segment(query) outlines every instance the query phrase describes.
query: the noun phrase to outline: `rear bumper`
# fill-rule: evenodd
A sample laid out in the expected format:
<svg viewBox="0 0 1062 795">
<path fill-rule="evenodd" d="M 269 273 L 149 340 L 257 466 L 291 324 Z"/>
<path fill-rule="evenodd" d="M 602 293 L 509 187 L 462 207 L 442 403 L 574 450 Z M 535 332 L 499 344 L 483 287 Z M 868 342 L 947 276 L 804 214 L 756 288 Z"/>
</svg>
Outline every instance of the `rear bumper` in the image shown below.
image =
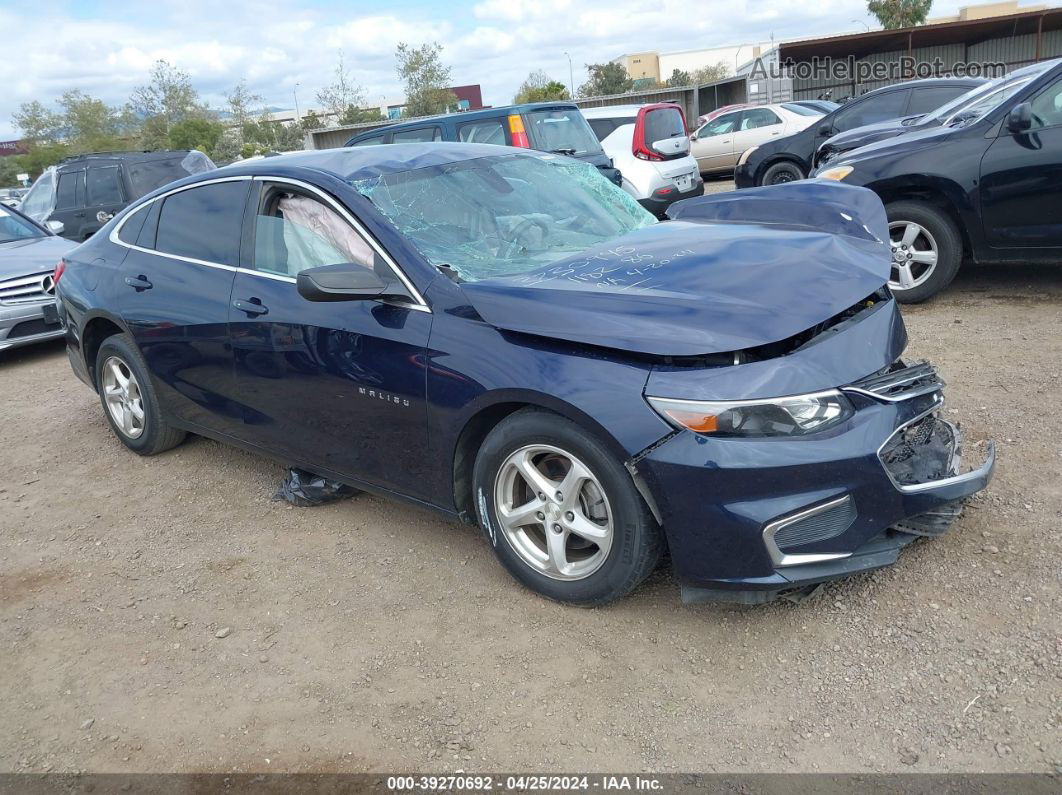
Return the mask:
<svg viewBox="0 0 1062 795">
<path fill-rule="evenodd" d="M 37 302 L 33 303 L 0 305 L 0 350 L 23 346 L 58 338 L 64 335 L 63 329 L 54 313 L 54 302 Z"/>
<path fill-rule="evenodd" d="M 666 211 L 671 205 L 680 200 L 702 196 L 704 191 L 703 179 L 696 175 L 690 190 L 682 193 L 676 191 L 669 195 L 660 197 L 655 195 L 637 200 L 644 208 L 658 217 L 662 217 Z"/>
<path fill-rule="evenodd" d="M 958 513 L 961 501 L 987 486 L 995 467 L 994 446 L 987 442 L 983 463 L 960 475 L 961 437 L 953 426 L 936 418 L 944 399 L 938 391 L 892 402 L 860 393 L 848 394 L 856 414 L 840 428 L 802 439 L 713 439 L 682 430 L 648 452 L 635 465 L 653 496 L 669 542 L 675 573 L 688 600 L 723 599 L 746 602 L 766 601 L 783 592 L 895 563 L 900 549 L 920 535 L 941 534 Z M 924 445 L 919 434 L 898 437 L 931 421 L 954 432 Z M 896 463 L 897 438 L 906 444 L 904 462 Z M 923 458 L 932 466 L 911 466 Z M 931 473 L 919 481 L 919 470 Z"/>
</svg>

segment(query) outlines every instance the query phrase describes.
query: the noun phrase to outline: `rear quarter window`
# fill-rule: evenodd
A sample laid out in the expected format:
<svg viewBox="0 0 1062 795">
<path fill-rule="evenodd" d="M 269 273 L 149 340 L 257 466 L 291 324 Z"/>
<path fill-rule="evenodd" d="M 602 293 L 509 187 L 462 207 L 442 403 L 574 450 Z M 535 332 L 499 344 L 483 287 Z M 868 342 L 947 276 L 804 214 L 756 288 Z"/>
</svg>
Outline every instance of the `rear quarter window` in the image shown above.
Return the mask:
<svg viewBox="0 0 1062 795">
<path fill-rule="evenodd" d="M 370 137 L 351 143 L 350 146 L 355 147 L 365 146 L 382 145 L 384 142 L 384 134 Z"/>
<path fill-rule="evenodd" d="M 125 166 L 133 193 L 133 198 L 139 198 L 170 182 L 186 177 L 190 173 L 181 166 L 183 157 L 166 160 L 131 162 L 125 162 Z"/>
<path fill-rule="evenodd" d="M 458 138 L 459 142 L 482 143 L 502 145 L 507 144 L 504 126 L 500 119 L 487 119 L 485 120 L 465 123 L 457 126 Z"/>
<path fill-rule="evenodd" d="M 571 151 L 576 155 L 602 152 L 601 147 L 593 131 L 578 109 L 561 109 L 531 110 L 525 114 L 525 128 L 530 134 L 535 148 L 544 151 Z"/>
<path fill-rule="evenodd" d="M 904 115 L 921 115 L 931 112 L 967 92 L 970 88 L 964 88 L 946 86 L 942 87 L 923 88 L 914 90 L 907 110 Z"/>
</svg>

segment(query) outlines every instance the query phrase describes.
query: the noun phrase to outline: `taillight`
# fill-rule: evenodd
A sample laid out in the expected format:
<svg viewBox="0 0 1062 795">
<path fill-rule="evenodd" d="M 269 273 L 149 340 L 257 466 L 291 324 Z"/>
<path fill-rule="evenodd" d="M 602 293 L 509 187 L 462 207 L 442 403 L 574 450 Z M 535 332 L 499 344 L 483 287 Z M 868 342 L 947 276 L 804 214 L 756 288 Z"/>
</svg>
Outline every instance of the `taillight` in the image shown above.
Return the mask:
<svg viewBox="0 0 1062 795">
<path fill-rule="evenodd" d="M 512 143 L 513 147 L 531 148 L 522 118 L 519 114 L 508 115 L 508 120 Z"/>
<path fill-rule="evenodd" d="M 53 284 L 57 285 L 59 282 L 66 269 L 66 263 L 64 259 L 60 259 L 56 265 L 53 274 Z"/>
<path fill-rule="evenodd" d="M 632 152 L 635 157 L 643 160 L 654 161 L 663 161 L 663 156 L 649 148 L 645 139 L 645 130 L 646 126 L 645 122 L 649 109 L 643 108 L 639 110 L 636 120 L 632 141 Z"/>
</svg>

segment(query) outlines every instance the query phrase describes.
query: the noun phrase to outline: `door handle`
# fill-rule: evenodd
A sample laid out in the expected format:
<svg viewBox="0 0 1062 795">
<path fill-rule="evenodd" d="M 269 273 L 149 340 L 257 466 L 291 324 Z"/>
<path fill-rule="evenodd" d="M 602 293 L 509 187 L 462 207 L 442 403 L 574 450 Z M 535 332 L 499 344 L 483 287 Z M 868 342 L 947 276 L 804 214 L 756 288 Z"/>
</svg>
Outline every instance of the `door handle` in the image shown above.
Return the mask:
<svg viewBox="0 0 1062 795">
<path fill-rule="evenodd" d="M 127 285 L 132 287 L 139 292 L 144 290 L 151 289 L 152 284 L 144 275 L 139 275 L 134 277 L 128 276 L 123 279 Z"/>
<path fill-rule="evenodd" d="M 250 317 L 266 314 L 268 311 L 267 307 L 261 304 L 260 300 L 256 298 L 248 299 L 237 299 L 232 302 L 233 307 L 244 312 Z"/>
</svg>

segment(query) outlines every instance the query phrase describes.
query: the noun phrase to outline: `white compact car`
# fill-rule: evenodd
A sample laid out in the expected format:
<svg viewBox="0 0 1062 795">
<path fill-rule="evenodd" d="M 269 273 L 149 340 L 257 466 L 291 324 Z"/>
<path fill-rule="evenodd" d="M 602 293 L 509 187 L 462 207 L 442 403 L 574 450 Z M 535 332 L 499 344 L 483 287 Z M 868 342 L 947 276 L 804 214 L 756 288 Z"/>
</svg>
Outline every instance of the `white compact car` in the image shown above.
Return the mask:
<svg viewBox="0 0 1062 795">
<path fill-rule="evenodd" d="M 581 109 L 607 155 L 622 174 L 622 187 L 649 210 L 661 218 L 669 205 L 678 200 L 703 195 L 703 183 L 695 160 L 690 154 L 690 144 L 684 115 L 680 106 L 670 103 L 610 106 Z"/>
</svg>

